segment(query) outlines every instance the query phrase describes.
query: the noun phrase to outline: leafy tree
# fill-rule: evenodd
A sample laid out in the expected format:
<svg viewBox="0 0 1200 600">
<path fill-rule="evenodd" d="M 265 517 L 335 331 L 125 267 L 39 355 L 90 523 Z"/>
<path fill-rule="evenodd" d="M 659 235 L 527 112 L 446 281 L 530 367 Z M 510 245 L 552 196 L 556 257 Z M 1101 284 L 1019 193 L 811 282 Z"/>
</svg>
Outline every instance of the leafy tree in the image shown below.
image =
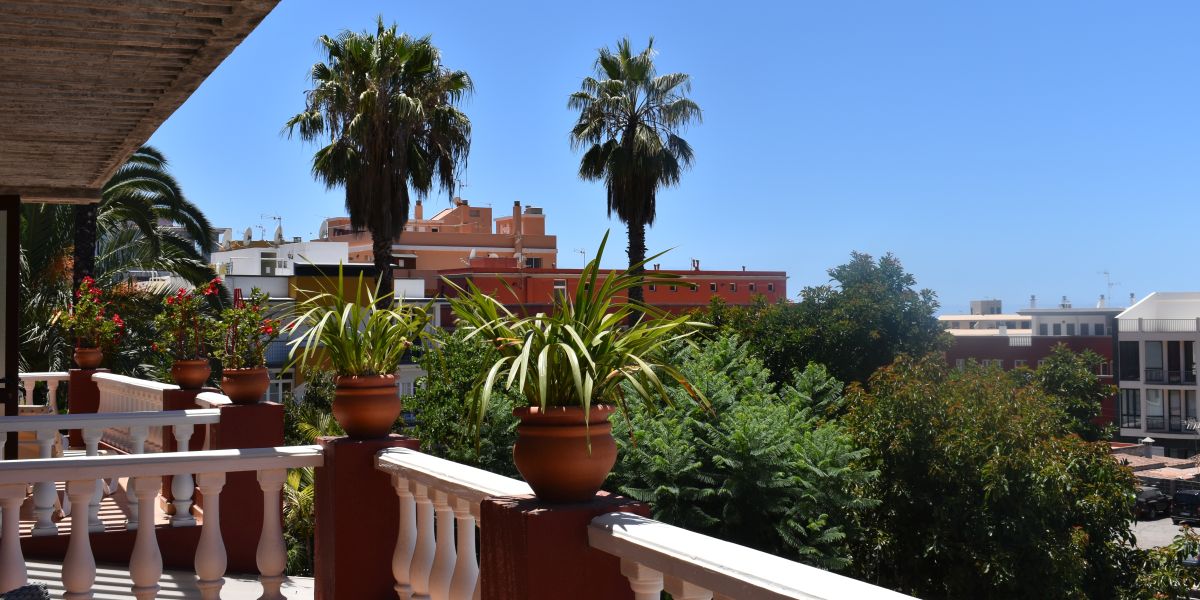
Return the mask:
<svg viewBox="0 0 1200 600">
<path fill-rule="evenodd" d="M 797 303 L 758 304 L 747 308 L 731 307 L 718 303 L 709 306 L 709 321 L 720 321 L 724 327 L 744 334 L 771 371 L 776 382 L 785 383 L 792 374 L 811 363 L 825 364 L 835 378 L 842 381 L 865 382 L 877 368 L 890 364 L 899 353 L 919 355 L 946 348 L 947 338 L 934 316 L 939 306 L 935 293 L 927 289 L 917 290 L 914 276 L 906 272 L 897 257 L 888 254 L 877 260 L 867 254 L 853 252 L 849 263 L 829 269 L 832 284 L 804 288 Z"/>
<path fill-rule="evenodd" d="M 854 385 L 848 394 L 849 411 L 844 420 L 857 443 L 868 450 L 868 465 L 881 473 L 868 493 L 882 502 L 865 517 L 869 533 L 857 547 L 857 570 L 864 579 L 924 598 L 1111 598 L 1129 583 L 1133 572 L 1130 525 L 1135 481 L 1130 471 L 1112 459 L 1106 446 L 1069 435 L 1071 420 L 1038 386 L 1019 384 L 998 369 L 984 369 L 973 365 L 962 371 L 948 370 L 941 355 L 933 354 L 919 360 L 902 357 L 872 377 L 869 390 Z"/>
<path fill-rule="evenodd" d="M 623 38 L 614 49 L 601 48 L 595 64 L 595 76 L 584 77 L 580 90 L 569 97 L 568 106 L 580 114 L 570 133 L 572 146 L 585 150 L 578 169 L 581 179 L 606 182 L 608 215 L 615 213 L 628 229 L 628 256 L 630 269 L 640 275 L 646 254 L 645 228 L 653 224 L 656 214 L 656 197 L 659 189 L 676 185 L 693 160 L 692 147 L 678 134 L 688 126 L 702 120 L 700 107 L 687 96 L 692 84 L 687 73 L 657 74 L 654 62 L 653 38 L 644 50 L 635 54 L 628 38 Z M 643 288 L 637 285 L 629 291 L 630 300 L 643 301 Z"/>
<path fill-rule="evenodd" d="M 287 574 L 304 576 L 312 574 L 314 563 L 315 507 L 315 473 L 311 467 L 289 469 L 283 492 L 283 522 L 287 553 Z M 336 381 L 333 372 L 313 369 L 305 372 L 305 391 L 303 401 L 288 393 L 284 399 L 284 436 L 286 445 L 305 445 L 315 443 L 318 437 L 345 435 L 332 416 L 332 404 L 335 393 Z"/>
<path fill-rule="evenodd" d="M 1077 354 L 1064 344 L 1060 343 L 1053 348 L 1050 354 L 1033 373 L 1033 381 L 1046 393 L 1054 397 L 1071 420 L 1071 431 L 1090 441 L 1107 438 L 1110 432 L 1096 422 L 1099 417 L 1103 403 L 1111 400 L 1116 391 L 1114 386 L 1103 384 L 1096 374 L 1097 366 L 1105 360 L 1090 349 Z"/>
<path fill-rule="evenodd" d="M 1176 537 L 1170 545 L 1139 552 L 1140 562 L 1135 582 L 1127 596 L 1132 600 L 1186 599 L 1191 597 L 1192 591 L 1200 587 L 1200 569 L 1182 564 L 1184 560 L 1194 558 L 1200 554 L 1200 537 L 1190 528 L 1185 527 L 1182 534 Z"/>
<path fill-rule="evenodd" d="M 196 263 L 193 267 L 205 267 L 205 257 L 213 241 L 213 228 L 201 210 L 186 198 L 177 182 L 169 172 L 166 157 L 153 146 L 142 146 L 121 166 L 103 188 L 100 204 L 82 205 L 74 207 L 74 240 L 73 287 L 77 287 L 84 276 L 91 276 L 100 281 L 97 258 L 137 241 L 147 245 L 145 256 L 153 256 L 164 252 L 164 247 L 172 254 L 180 254 Z M 179 230 L 160 227 L 160 221 L 178 224 Z"/>
<path fill-rule="evenodd" d="M 496 351 L 478 338 L 466 339 L 465 332 L 448 333 L 440 330 L 433 334 L 418 362 L 426 374 L 414 389 L 414 395 L 406 400 L 406 407 L 415 414 L 417 423 L 412 434 L 420 440 L 422 451 L 451 460 L 509 476 L 518 476 L 512 457 L 512 447 L 515 441 L 517 421 L 512 414 L 514 395 L 498 387 L 493 391 L 476 440 L 475 429 L 468 417 L 470 401 L 480 374 L 498 359 Z"/>
<path fill-rule="evenodd" d="M 375 33 L 344 31 L 335 37 L 321 36 L 318 40 L 326 55 L 325 61 L 316 63 L 309 74 L 314 88 L 308 91 L 305 109 L 285 123 L 288 134 L 297 133 L 303 141 L 327 143 L 314 155 L 312 173 L 329 188 L 343 186 L 352 229 L 371 232 L 374 260 L 381 281 L 391 281 L 391 246 L 407 223 L 411 191 L 425 198 L 436 184 L 453 196 L 459 170 L 465 165 L 470 145 L 470 121 L 457 105 L 474 88 L 468 74 L 443 67 L 440 52 L 428 36 L 419 38 L 397 33 L 396 24 L 386 28 L 380 16 Z"/>
<path fill-rule="evenodd" d="M 724 335 L 698 348 L 686 347 L 678 350 L 673 364 L 712 402 L 713 412 L 686 401 L 687 393 L 673 385 L 674 405 L 655 412 L 639 406 L 630 411 L 629 420 L 614 417 L 614 434 L 620 446 L 619 462 L 606 487 L 650 503 L 656 519 L 822 567 L 840 569 L 849 565 L 847 533 L 855 530 L 854 514 L 875 504 L 860 492 L 874 475 L 859 466 L 861 456 L 839 424 L 822 421 L 823 410 L 838 403 L 841 386 L 816 365 L 797 377 L 796 385 L 775 386 L 759 359 L 734 335 Z"/>
</svg>

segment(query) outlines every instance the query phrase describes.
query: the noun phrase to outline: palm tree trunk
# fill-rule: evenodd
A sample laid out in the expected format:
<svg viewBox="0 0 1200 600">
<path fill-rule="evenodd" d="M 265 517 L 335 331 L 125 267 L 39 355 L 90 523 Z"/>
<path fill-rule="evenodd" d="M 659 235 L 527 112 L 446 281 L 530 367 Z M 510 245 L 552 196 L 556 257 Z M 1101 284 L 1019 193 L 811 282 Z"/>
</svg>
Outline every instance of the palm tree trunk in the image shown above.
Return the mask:
<svg viewBox="0 0 1200 600">
<path fill-rule="evenodd" d="M 371 230 L 374 263 L 377 273 L 377 287 L 381 294 L 390 294 L 394 288 L 391 258 L 392 245 L 393 241 L 390 236 Z M 388 308 L 393 299 L 389 296 L 379 302 L 378 308 Z"/>
<path fill-rule="evenodd" d="M 74 229 L 73 272 L 73 289 L 77 289 L 84 277 L 95 277 L 95 262 L 97 227 L 97 217 L 98 205 L 94 203 L 74 206 Z"/>
<path fill-rule="evenodd" d="M 645 244 L 645 224 L 641 222 L 630 221 L 627 225 L 628 235 L 628 254 L 630 271 L 640 276 L 644 273 L 644 266 L 635 266 L 645 260 L 646 251 Z M 640 303 L 644 301 L 643 289 L 641 285 L 630 288 L 628 293 L 630 301 L 634 303 Z M 635 310 L 630 315 L 629 321 L 632 326 L 641 316 L 641 310 Z"/>
</svg>

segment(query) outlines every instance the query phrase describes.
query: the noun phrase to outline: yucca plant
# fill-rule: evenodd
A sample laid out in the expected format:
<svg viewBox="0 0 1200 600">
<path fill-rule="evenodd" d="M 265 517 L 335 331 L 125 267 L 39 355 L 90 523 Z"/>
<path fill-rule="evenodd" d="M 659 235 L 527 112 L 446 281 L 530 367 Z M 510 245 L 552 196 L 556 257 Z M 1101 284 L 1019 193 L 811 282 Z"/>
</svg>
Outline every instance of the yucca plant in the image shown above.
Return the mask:
<svg viewBox="0 0 1200 600">
<path fill-rule="evenodd" d="M 361 274 L 351 282 L 353 289 L 348 291 L 343 267 L 339 265 L 337 279 L 325 277 L 321 281 L 321 289 L 316 291 L 302 290 L 298 293 L 303 299 L 295 305 L 293 317 L 283 330 L 294 336 L 289 342 L 289 368 L 297 365 L 305 367 L 320 353 L 337 375 L 361 377 L 394 374 L 414 342 L 419 339 L 428 320 L 427 307 L 402 305 L 391 308 L 378 308 L 390 304 L 392 293 L 380 294 L 377 286 L 367 286 Z"/>
<path fill-rule="evenodd" d="M 491 343 L 501 355 L 480 378 L 469 411 L 476 429 L 485 412 L 494 387 L 500 385 L 517 392 L 533 408 L 581 406 L 586 416 L 594 404 L 613 404 L 624 412 L 628 395 L 651 406 L 672 401 L 663 382 L 664 377 L 678 382 L 692 399 L 707 407 L 707 401 L 674 366 L 664 363 L 665 349 L 671 343 L 688 338 L 707 325 L 692 321 L 689 315 L 672 316 L 656 308 L 626 299 L 628 291 L 645 283 L 680 278 L 676 274 L 657 273 L 642 275 L 636 271 L 661 253 L 619 272 L 601 273 L 600 264 L 608 237 L 607 232 L 594 258 L 583 268 L 575 295 L 562 291 L 556 295 L 552 312 L 525 316 L 518 315 L 468 281 L 466 289 L 448 281 L 458 294 L 450 300 L 460 328 Z M 639 314 L 631 325 L 626 325 L 631 315 Z"/>
</svg>

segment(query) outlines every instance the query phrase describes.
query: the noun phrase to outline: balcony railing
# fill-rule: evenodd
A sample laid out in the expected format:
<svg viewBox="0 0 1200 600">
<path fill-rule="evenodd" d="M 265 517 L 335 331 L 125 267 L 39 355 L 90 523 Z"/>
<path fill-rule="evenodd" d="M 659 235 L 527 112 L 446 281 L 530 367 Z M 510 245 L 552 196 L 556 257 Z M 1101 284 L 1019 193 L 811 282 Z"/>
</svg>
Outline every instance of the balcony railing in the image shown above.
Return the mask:
<svg viewBox="0 0 1200 600">
<path fill-rule="evenodd" d="M 287 556 L 280 519 L 281 491 L 288 468 L 321 466 L 322 450 L 314 446 L 233 450 L 7 461 L 0 462 L 0 505 L 3 509 L 0 527 L 0 589 L 10 590 L 27 584 L 27 571 L 20 540 L 19 525 L 20 508 L 30 484 L 66 481 L 67 498 L 76 506 L 87 505 L 96 491 L 97 481 L 118 476 L 131 477 L 133 492 L 140 504 L 150 506 L 159 493 L 162 477 L 179 473 L 197 473 L 198 486 L 205 499 L 204 520 L 195 557 L 195 572 L 204 598 L 219 598 L 226 567 L 226 553 L 220 529 L 220 496 L 228 472 L 257 471 L 266 509 L 258 546 L 258 565 L 265 598 L 278 598 Z M 70 597 L 92 597 L 96 574 L 87 511 L 74 511 L 71 516 L 71 537 L 63 562 L 63 585 Z M 138 598 L 154 598 L 163 569 L 152 510 L 140 511 L 136 537 L 130 561 L 131 591 Z"/>
<path fill-rule="evenodd" d="M 1200 332 L 1200 318 L 1171 318 L 1167 319 L 1149 318 L 1143 318 L 1133 319 L 1127 318 L 1118 320 L 1119 332 L 1140 333 L 1181 333 Z"/>
<path fill-rule="evenodd" d="M 1146 416 L 1146 431 L 1154 431 L 1161 432 L 1166 431 L 1166 421 L 1164 417 L 1160 416 Z"/>
<path fill-rule="evenodd" d="M 1147 383 L 1165 383 L 1164 369 L 1160 368 L 1146 368 L 1144 371 L 1144 381 Z"/>
<path fill-rule="evenodd" d="M 1142 426 L 1140 414 L 1120 414 L 1120 427 L 1124 428 L 1141 429 Z"/>
<path fill-rule="evenodd" d="M 61 384 L 68 381 L 70 377 L 68 372 L 31 372 L 19 374 L 20 389 L 24 398 L 24 404 L 34 404 L 34 393 L 38 384 L 43 383 L 47 385 L 47 404 L 50 412 L 57 412 L 58 408 L 57 399 L 57 391 Z"/>
</svg>

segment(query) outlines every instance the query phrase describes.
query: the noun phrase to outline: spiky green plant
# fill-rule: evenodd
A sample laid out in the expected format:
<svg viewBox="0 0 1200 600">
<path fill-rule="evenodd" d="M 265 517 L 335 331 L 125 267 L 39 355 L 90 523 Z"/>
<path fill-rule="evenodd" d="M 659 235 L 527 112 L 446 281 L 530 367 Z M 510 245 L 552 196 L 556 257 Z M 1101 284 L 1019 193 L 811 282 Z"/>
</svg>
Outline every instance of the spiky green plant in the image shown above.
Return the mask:
<svg viewBox="0 0 1200 600">
<path fill-rule="evenodd" d="M 706 405 L 703 395 L 693 389 L 675 367 L 663 361 L 665 345 L 691 337 L 703 324 L 692 321 L 689 315 L 671 316 L 660 310 L 625 298 L 628 291 L 641 285 L 648 278 L 635 272 L 645 261 L 621 272 L 601 273 L 600 264 L 608 237 L 607 232 L 594 258 L 582 269 L 580 284 L 574 295 L 562 291 L 556 295 L 552 312 L 521 317 L 468 281 L 466 289 L 448 281 L 458 294 L 451 302 L 460 327 L 468 331 L 468 338 L 481 338 L 493 344 L 500 356 L 481 377 L 469 409 L 476 428 L 485 412 L 494 387 L 500 384 L 522 396 L 528 404 L 544 409 L 548 406 L 580 406 L 588 416 L 592 405 L 603 403 L 626 408 L 625 382 L 635 398 L 653 407 L 657 402 L 672 402 L 662 380 L 664 376 L 679 382 L 694 400 Z M 679 278 L 672 274 L 654 274 L 653 281 Z M 633 325 L 624 325 L 632 317 Z"/>
</svg>

